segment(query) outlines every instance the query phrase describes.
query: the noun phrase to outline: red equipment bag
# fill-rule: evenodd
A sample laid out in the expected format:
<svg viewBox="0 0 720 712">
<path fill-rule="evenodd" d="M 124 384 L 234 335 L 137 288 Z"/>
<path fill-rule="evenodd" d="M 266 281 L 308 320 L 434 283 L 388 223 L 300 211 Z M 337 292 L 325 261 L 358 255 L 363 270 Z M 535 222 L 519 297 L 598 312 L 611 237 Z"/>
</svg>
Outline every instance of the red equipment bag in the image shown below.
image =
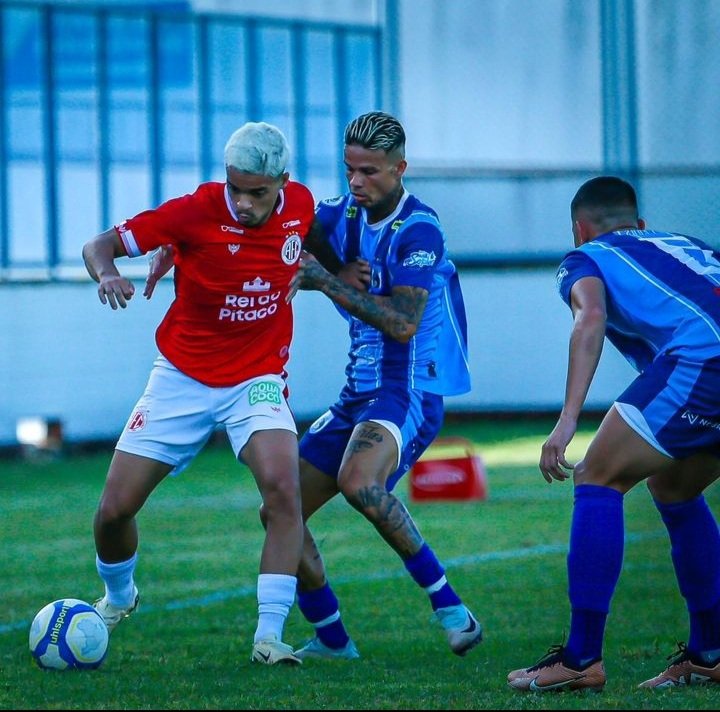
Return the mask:
<svg viewBox="0 0 720 712">
<path fill-rule="evenodd" d="M 487 500 L 488 490 L 486 472 L 481 457 L 476 453 L 474 444 L 465 438 L 459 437 L 441 437 L 436 439 L 414 465 L 410 472 L 410 498 L 414 501 L 441 500 Z"/>
</svg>

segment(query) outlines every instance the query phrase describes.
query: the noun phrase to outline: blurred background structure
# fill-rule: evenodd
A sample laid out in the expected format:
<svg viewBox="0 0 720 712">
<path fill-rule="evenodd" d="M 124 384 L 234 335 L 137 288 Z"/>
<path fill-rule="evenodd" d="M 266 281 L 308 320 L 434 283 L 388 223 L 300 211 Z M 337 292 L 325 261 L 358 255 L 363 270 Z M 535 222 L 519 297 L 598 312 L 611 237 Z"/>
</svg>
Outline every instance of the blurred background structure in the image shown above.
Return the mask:
<svg viewBox="0 0 720 712">
<path fill-rule="evenodd" d="M 100 304 L 80 258 L 82 244 L 107 227 L 209 180 L 223 180 L 222 149 L 229 134 L 248 119 L 275 123 L 287 134 L 292 150 L 292 176 L 309 184 L 317 199 L 343 193 L 342 135 L 345 124 L 358 113 L 380 108 L 396 114 L 407 128 L 408 188 L 438 210 L 463 282 L 469 318 L 473 391 L 447 401 L 448 412 L 555 411 L 562 403 L 570 316 L 554 290 L 554 268 L 571 244 L 569 201 L 581 182 L 600 173 L 620 174 L 637 184 L 642 212 L 650 226 L 694 234 L 715 245 L 720 245 L 720 43 L 720 3 L 715 0 L 209 0 L 0 1 L 0 447 L 18 444 L 18 423 L 34 418 L 61 424 L 65 439 L 78 442 L 115 439 L 143 387 L 155 353 L 153 333 L 172 296 L 172 281 L 165 278 L 149 303 L 139 296 L 147 262 L 143 259 L 122 261 L 121 270 L 137 279 L 138 295 L 127 310 L 114 312 Z M 296 301 L 297 327 L 290 365 L 291 404 L 299 420 L 314 418 L 342 384 L 347 341 L 344 322 L 321 295 L 301 292 Z M 609 347 L 589 398 L 590 407 L 605 409 L 632 373 Z"/>
</svg>

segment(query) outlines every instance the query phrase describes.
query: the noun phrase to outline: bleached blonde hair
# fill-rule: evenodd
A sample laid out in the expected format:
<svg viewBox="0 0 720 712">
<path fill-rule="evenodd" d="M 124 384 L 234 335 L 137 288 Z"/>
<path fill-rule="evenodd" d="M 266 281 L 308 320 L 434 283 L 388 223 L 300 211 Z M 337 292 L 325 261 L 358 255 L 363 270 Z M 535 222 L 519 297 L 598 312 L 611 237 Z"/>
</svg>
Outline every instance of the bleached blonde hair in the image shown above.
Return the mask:
<svg viewBox="0 0 720 712">
<path fill-rule="evenodd" d="M 269 176 L 275 178 L 279 177 L 285 172 L 289 158 L 289 149 L 287 141 L 284 135 L 276 126 L 263 122 L 248 122 L 234 132 L 230 137 L 225 145 L 224 156 L 225 165 L 244 173 Z"/>
</svg>

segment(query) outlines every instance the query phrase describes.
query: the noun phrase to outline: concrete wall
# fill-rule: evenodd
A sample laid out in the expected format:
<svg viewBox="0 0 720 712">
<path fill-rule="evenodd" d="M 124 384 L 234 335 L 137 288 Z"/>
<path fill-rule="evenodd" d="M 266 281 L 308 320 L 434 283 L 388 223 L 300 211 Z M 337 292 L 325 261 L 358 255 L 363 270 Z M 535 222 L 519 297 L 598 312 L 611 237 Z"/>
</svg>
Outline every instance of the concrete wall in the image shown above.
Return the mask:
<svg viewBox="0 0 720 712">
<path fill-rule="evenodd" d="M 153 333 L 172 297 L 172 283 L 165 279 L 150 302 L 141 297 L 142 281 L 138 280 L 136 297 L 126 310 L 113 311 L 99 303 L 94 283 L 85 281 L 57 284 L 0 284 L 0 446 L 14 445 L 17 418 L 36 415 L 61 418 L 67 441 L 115 439 L 143 389 L 156 352 Z M 556 410 L 562 401 L 571 315 L 554 290 L 554 269 L 542 269 L 519 272 L 468 272 L 461 275 L 467 305 L 473 384 L 471 393 L 447 399 L 448 412 L 500 410 Z M 324 296 L 303 291 L 296 299 L 296 331 L 289 369 L 292 406 L 298 420 L 308 420 L 323 412 L 343 383 L 348 340 L 345 323 Z M 633 373 L 609 345 L 587 404 L 599 409 L 609 404 Z"/>
</svg>

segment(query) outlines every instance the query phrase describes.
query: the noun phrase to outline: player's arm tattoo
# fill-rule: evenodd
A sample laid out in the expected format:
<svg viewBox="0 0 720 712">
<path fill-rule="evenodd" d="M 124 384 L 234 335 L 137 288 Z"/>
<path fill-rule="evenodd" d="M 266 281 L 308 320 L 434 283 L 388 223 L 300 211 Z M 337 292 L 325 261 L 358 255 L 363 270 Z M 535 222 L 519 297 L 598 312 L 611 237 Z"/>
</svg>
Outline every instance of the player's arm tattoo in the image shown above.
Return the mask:
<svg viewBox="0 0 720 712">
<path fill-rule="evenodd" d="M 422 317 L 428 299 L 428 290 L 416 287 L 402 286 L 393 288 L 391 296 L 380 296 L 356 289 L 329 275 L 316 287 L 349 313 L 367 323 L 400 342 L 407 342 L 415 333 Z"/>
</svg>

